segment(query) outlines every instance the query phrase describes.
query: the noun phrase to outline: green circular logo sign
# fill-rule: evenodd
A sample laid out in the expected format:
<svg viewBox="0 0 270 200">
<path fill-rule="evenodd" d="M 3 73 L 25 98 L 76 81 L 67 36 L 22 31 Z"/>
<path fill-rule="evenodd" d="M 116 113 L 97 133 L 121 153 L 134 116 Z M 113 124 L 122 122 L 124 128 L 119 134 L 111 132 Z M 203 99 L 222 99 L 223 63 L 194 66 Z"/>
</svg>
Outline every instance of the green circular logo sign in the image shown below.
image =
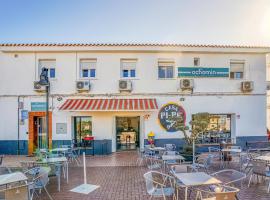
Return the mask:
<svg viewBox="0 0 270 200">
<path fill-rule="evenodd" d="M 178 125 L 181 124 L 185 125 L 186 117 L 185 109 L 176 103 L 168 103 L 161 108 L 159 112 L 158 117 L 160 124 L 167 132 L 175 132 L 179 130 Z"/>
</svg>

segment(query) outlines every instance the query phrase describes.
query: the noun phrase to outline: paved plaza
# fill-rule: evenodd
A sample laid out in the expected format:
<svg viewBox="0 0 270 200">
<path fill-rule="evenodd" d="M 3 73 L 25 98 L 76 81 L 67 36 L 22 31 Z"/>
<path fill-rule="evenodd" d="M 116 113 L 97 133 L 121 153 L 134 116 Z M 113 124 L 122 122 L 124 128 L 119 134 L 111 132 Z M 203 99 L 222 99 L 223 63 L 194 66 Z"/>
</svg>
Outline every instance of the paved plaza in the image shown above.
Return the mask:
<svg viewBox="0 0 270 200">
<path fill-rule="evenodd" d="M 106 156 L 91 156 L 87 157 L 87 175 L 88 183 L 101 186 L 99 188 L 87 195 L 70 192 L 71 189 L 83 183 L 83 170 L 82 166 L 78 166 L 75 164 L 71 164 L 69 174 L 70 176 L 68 185 L 63 178 L 60 192 L 57 191 L 57 182 L 56 178 L 52 177 L 49 184 L 48 189 L 53 198 L 57 200 L 71 200 L 73 199 L 88 200 L 144 200 L 150 198 L 146 191 L 145 182 L 142 175 L 149 170 L 146 166 L 139 166 L 137 160 L 137 152 L 119 152 L 121 153 L 116 153 Z M 270 195 L 267 191 L 266 185 L 261 179 L 261 183 L 254 184 L 249 188 L 247 188 L 247 180 L 245 180 L 238 197 L 242 200 L 270 200 Z M 5 156 L 3 165 L 8 166 L 19 166 L 19 160 L 31 160 L 32 158 L 22 156 L 18 157 L 14 156 Z M 42 193 L 39 199 L 46 200 L 47 196 Z M 183 191 L 180 191 L 179 199 L 183 199 Z"/>
</svg>

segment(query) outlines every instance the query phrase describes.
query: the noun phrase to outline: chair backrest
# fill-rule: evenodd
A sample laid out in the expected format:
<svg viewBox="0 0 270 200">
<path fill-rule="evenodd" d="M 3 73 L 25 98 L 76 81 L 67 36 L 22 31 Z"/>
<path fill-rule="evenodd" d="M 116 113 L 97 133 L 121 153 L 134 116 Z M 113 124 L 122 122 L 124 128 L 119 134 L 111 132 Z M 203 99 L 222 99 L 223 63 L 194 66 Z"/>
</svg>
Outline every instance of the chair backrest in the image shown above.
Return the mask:
<svg viewBox="0 0 270 200">
<path fill-rule="evenodd" d="M 229 146 L 230 149 L 241 149 L 241 146 Z"/>
<path fill-rule="evenodd" d="M 208 151 L 211 152 L 220 152 L 220 148 L 218 147 L 208 147 Z"/>
<path fill-rule="evenodd" d="M 176 155 L 178 153 L 175 151 L 166 151 L 165 150 L 164 155 Z"/>
<path fill-rule="evenodd" d="M 0 167 L 2 165 L 3 159 L 4 156 L 2 155 L 0 155 Z"/>
<path fill-rule="evenodd" d="M 165 144 L 164 147 L 166 151 L 175 151 L 176 149 L 176 145 L 174 144 Z"/>
<path fill-rule="evenodd" d="M 252 167 L 252 171 L 255 175 L 256 174 L 260 175 L 265 176 L 266 171 L 267 167 L 267 163 L 265 161 L 259 160 L 251 160 Z"/>
<path fill-rule="evenodd" d="M 154 191 L 155 189 L 153 182 L 153 174 L 152 176 L 153 172 L 151 171 L 149 172 L 148 172 L 144 174 L 144 178 L 146 182 L 146 187 L 147 193 L 151 195 Z"/>
<path fill-rule="evenodd" d="M 45 187 L 48 183 L 49 181 L 49 177 L 48 177 L 50 170 L 50 168 L 46 167 L 40 167 L 38 173 L 37 177 L 35 178 L 33 182 L 34 182 L 34 187 L 37 188 L 41 188 Z"/>
<path fill-rule="evenodd" d="M 241 183 L 242 180 L 246 178 L 246 174 L 236 170 L 232 169 L 223 169 L 225 170 L 221 170 L 212 174 L 211 175 L 217 178 L 222 181 L 224 185 L 234 185 L 238 183 Z"/>
<path fill-rule="evenodd" d="M 186 167 L 183 165 L 174 165 L 172 166 L 171 167 L 171 173 L 173 174 L 178 173 L 182 173 L 186 172 Z"/>
</svg>

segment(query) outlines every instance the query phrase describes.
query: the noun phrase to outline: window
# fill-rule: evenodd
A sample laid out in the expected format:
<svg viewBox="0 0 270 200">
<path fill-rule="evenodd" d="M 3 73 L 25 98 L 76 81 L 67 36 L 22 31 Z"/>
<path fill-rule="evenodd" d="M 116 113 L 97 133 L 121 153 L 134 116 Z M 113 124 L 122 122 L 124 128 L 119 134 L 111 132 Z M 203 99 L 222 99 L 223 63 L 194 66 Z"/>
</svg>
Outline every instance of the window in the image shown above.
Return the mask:
<svg viewBox="0 0 270 200">
<path fill-rule="evenodd" d="M 194 57 L 194 66 L 200 66 L 200 58 L 196 57 L 195 59 Z"/>
<path fill-rule="evenodd" d="M 84 60 L 80 60 L 80 78 L 95 78 L 96 76 L 96 59 L 82 59 Z"/>
<path fill-rule="evenodd" d="M 122 59 L 121 62 L 121 78 L 136 78 L 136 66 L 137 60 L 135 59 Z"/>
<path fill-rule="evenodd" d="M 243 79 L 244 71 L 244 67 L 245 63 L 244 61 L 240 61 L 234 60 L 230 62 L 230 78 L 233 79 Z"/>
<path fill-rule="evenodd" d="M 54 79 L 52 78 L 56 78 L 56 61 L 54 60 L 39 60 L 39 74 L 37 75 L 40 75 L 42 68 L 47 68 L 48 70 L 48 77 Z"/>
<path fill-rule="evenodd" d="M 167 79 L 174 78 L 174 62 L 158 62 L 158 78 L 163 79 Z"/>
<path fill-rule="evenodd" d="M 208 126 L 207 131 L 201 134 L 200 135 L 198 138 L 197 143 L 204 143 L 202 144 L 209 143 L 220 143 L 223 141 L 227 142 L 231 142 L 231 115 L 229 114 L 211 114 L 210 116 L 210 120 Z"/>
</svg>

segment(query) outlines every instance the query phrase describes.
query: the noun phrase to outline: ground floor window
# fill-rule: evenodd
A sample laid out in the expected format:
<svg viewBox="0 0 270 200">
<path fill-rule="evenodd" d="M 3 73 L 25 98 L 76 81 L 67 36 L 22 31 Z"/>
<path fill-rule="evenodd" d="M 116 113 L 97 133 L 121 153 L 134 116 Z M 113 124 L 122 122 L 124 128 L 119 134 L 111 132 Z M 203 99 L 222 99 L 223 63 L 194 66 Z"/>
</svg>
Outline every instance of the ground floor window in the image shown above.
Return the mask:
<svg viewBox="0 0 270 200">
<path fill-rule="evenodd" d="M 197 143 L 203 144 L 212 143 L 220 143 L 224 141 L 227 142 L 231 142 L 231 114 L 211 114 L 210 117 L 210 122 L 208 127 L 208 131 L 200 135 L 197 141 Z"/>
<path fill-rule="evenodd" d="M 90 116 L 77 116 L 75 117 L 74 118 L 74 143 L 79 144 L 81 144 L 82 143 L 84 138 L 87 137 L 92 136 L 92 117 Z"/>
<path fill-rule="evenodd" d="M 123 150 L 132 150 L 137 148 L 140 144 L 139 145 L 140 137 L 140 117 L 116 117 L 116 148 L 118 151 Z"/>
</svg>

